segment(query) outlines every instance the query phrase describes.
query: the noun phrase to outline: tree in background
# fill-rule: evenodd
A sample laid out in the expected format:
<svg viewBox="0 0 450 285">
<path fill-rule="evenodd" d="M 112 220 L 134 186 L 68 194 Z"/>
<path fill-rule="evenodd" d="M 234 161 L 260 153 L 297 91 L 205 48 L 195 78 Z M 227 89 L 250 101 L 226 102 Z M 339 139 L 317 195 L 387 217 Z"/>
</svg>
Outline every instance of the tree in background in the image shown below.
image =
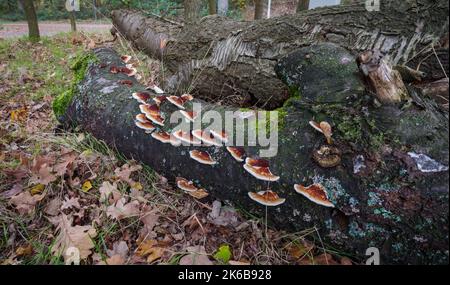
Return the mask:
<svg viewBox="0 0 450 285">
<path fill-rule="evenodd" d="M 28 25 L 29 35 L 29 39 L 32 41 L 39 41 L 40 37 L 39 29 L 38 24 L 36 12 L 33 2 L 33 0 L 20 0 L 20 2 L 24 10 Z"/>
<path fill-rule="evenodd" d="M 218 14 L 224 16 L 226 16 L 228 11 L 229 6 L 228 1 L 229 0 L 218 0 Z"/>
<path fill-rule="evenodd" d="M 297 13 L 303 11 L 310 9 L 309 8 L 310 0 L 299 0 L 299 2 L 298 2 L 296 11 Z"/>
<path fill-rule="evenodd" d="M 254 0 L 255 4 L 255 9 L 254 18 L 255 20 L 259 19 L 263 19 L 264 15 L 264 1 L 266 0 Z"/>
<path fill-rule="evenodd" d="M 208 0 L 208 2 L 209 14 L 212 15 L 217 14 L 217 4 L 216 0 Z"/>
<path fill-rule="evenodd" d="M 201 7 L 202 1 L 200 0 L 184 0 L 184 19 L 186 23 L 190 24 L 194 23 L 198 21 L 200 17 Z"/>
</svg>

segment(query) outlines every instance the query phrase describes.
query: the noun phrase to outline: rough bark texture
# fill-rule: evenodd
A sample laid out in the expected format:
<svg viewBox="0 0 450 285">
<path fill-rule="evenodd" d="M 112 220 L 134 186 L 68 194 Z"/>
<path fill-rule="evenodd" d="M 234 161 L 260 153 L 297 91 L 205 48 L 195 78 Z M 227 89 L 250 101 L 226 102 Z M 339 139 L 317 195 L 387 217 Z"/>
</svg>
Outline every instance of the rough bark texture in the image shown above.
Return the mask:
<svg viewBox="0 0 450 285">
<path fill-rule="evenodd" d="M 277 155 L 269 159 L 271 172 L 281 176 L 280 181 L 269 183 L 258 180 L 245 171 L 242 164 L 233 159 L 224 147 L 212 147 L 174 146 L 158 142 L 134 124 L 134 116 L 139 113 L 139 104 L 129 95 L 144 88 L 134 78 L 132 87 L 118 83 L 123 79 L 129 79 L 127 75 L 110 73 L 110 65 L 124 66 L 117 54 L 111 49 L 95 49 L 96 62 L 90 63 L 83 80 L 78 84 L 73 100 L 60 120 L 66 126 L 77 125 L 106 142 L 128 157 L 142 161 L 172 181 L 177 176 L 185 177 L 209 192 L 211 196 L 227 201 L 252 213 L 263 216 L 266 209 L 248 198 L 247 193 L 271 189 L 287 200 L 283 205 L 268 208 L 268 219 L 271 225 L 291 231 L 317 227 L 326 246 L 332 246 L 363 260 L 366 248 L 374 246 L 381 250 L 381 263 L 448 263 L 448 229 L 449 175 L 445 168 L 448 164 L 448 113 L 441 113 L 433 101 L 418 93 L 414 87 L 407 87 L 413 102 L 407 105 L 390 105 L 374 106 L 360 79 L 355 59 L 348 51 L 332 44 L 322 44 L 302 48 L 279 60 L 275 68 L 277 75 L 291 88 L 295 88 L 303 95 L 291 97 L 279 111 L 279 146 Z M 334 146 L 341 151 L 341 164 L 332 168 L 321 168 L 313 158 L 313 152 L 326 143 L 324 137 L 309 125 L 310 120 L 329 122 L 332 126 Z M 335 208 L 327 208 L 314 203 L 294 191 L 295 183 L 306 185 L 321 183 Z M 189 150 L 199 149 L 208 151 L 218 163 L 213 166 L 200 164 L 189 158 Z M 168 116 L 178 109 L 166 101 L 161 107 L 163 114 Z M 229 109 L 194 99 L 209 109 L 217 110 L 221 113 Z M 247 156 L 256 156 L 260 147 L 244 146 Z M 414 160 L 413 155 L 425 154 L 435 160 Z M 167 122 L 163 129 L 170 132 L 176 125 Z"/>
<path fill-rule="evenodd" d="M 29 35 L 30 40 L 34 41 L 38 41 L 40 37 L 39 30 L 36 13 L 35 8 L 33 2 L 33 0 L 21 0 L 22 5 L 24 10 L 28 25 Z"/>
<path fill-rule="evenodd" d="M 367 50 L 376 49 L 391 56 L 394 65 L 407 64 L 414 69 L 419 66 L 420 70 L 425 72 L 427 79 L 436 79 L 445 77 L 432 49 L 434 43 L 445 69 L 448 69 L 448 45 L 443 44 L 448 36 L 448 1 L 423 0 L 403 1 L 386 0 L 381 2 L 381 10 L 377 12 L 368 12 L 363 3 L 321 8 L 307 11 L 297 14 L 250 22 L 241 22 L 217 16 L 209 16 L 202 19 L 198 25 L 174 29 L 169 23 L 158 23 L 153 19 L 146 20 L 142 15 L 136 12 L 122 10 L 113 12 L 112 17 L 114 23 L 126 38 L 134 42 L 135 46 L 154 56 L 152 45 L 158 41 L 158 33 L 165 33 L 170 39 L 166 46 L 164 62 L 171 75 L 164 87 L 169 90 L 181 92 L 192 87 L 199 97 L 212 100 L 231 102 L 241 106 L 258 106 L 272 109 L 281 106 L 289 96 L 289 91 L 276 75 L 273 69 L 278 60 L 301 47 L 324 41 L 336 43 L 349 50 L 354 55 Z"/>
<path fill-rule="evenodd" d="M 256 0 L 254 1 L 255 5 L 254 18 L 256 20 L 263 19 L 264 17 L 264 0 Z"/>
<path fill-rule="evenodd" d="M 73 11 L 69 12 L 69 17 L 71 26 L 71 30 L 72 32 L 76 32 L 77 31 L 76 26 L 76 18 L 75 13 L 76 12 Z"/>
<path fill-rule="evenodd" d="M 208 0 L 208 6 L 209 14 L 212 15 L 217 14 L 217 1 L 215 0 Z"/>
<path fill-rule="evenodd" d="M 200 18 L 201 2 L 202 4 L 201 0 L 184 0 L 184 21 L 189 24 L 193 24 L 197 22 Z"/>
<path fill-rule="evenodd" d="M 299 0 L 298 4 L 297 5 L 297 10 L 296 8 L 297 13 L 299 12 L 308 10 L 309 8 L 310 1 L 308 0 Z"/>
</svg>

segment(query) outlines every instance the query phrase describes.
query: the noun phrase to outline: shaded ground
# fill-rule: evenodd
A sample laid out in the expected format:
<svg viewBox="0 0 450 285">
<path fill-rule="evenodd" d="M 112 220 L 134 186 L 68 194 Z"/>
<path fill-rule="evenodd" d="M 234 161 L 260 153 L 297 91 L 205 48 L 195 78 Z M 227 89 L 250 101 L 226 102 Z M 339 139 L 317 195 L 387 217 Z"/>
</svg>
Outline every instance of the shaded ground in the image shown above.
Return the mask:
<svg viewBox="0 0 450 285">
<path fill-rule="evenodd" d="M 28 34 L 28 27 L 26 22 L 16 22 L 10 23 L 0 24 L 0 38 L 7 38 L 20 37 Z M 56 22 L 39 22 L 39 26 L 40 34 L 44 36 L 49 36 L 57 34 L 63 32 L 70 32 L 71 27 L 69 23 L 65 22 L 58 21 Z M 111 24 L 103 23 L 89 22 L 81 21 L 77 23 L 77 30 L 85 32 L 107 32 L 111 29 Z"/>
</svg>

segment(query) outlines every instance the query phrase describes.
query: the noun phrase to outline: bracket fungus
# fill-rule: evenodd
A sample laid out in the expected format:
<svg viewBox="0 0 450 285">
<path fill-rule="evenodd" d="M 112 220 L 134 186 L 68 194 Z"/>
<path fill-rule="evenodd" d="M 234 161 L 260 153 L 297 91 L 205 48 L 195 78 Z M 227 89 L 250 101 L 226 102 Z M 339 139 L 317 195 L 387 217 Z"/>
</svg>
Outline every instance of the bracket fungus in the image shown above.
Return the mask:
<svg viewBox="0 0 450 285">
<path fill-rule="evenodd" d="M 331 140 L 332 133 L 332 129 L 331 125 L 327 122 L 323 121 L 319 123 L 313 121 L 309 121 L 309 123 L 313 128 L 322 133 L 323 133 L 326 139 L 328 144 L 332 144 L 332 138 Z"/>
<path fill-rule="evenodd" d="M 194 192 L 198 190 L 198 188 L 194 185 L 192 181 L 188 181 L 187 179 L 181 177 L 177 177 L 176 179 L 177 187 L 186 192 Z"/>
<path fill-rule="evenodd" d="M 194 130 L 191 132 L 194 137 L 200 140 L 204 143 L 208 145 L 222 146 L 222 143 L 215 138 L 211 133 L 208 133 L 199 129 L 200 130 Z"/>
<path fill-rule="evenodd" d="M 131 59 L 132 57 L 129 55 L 123 55 L 120 57 L 121 59 L 124 63 L 128 63 Z"/>
<path fill-rule="evenodd" d="M 231 154 L 233 158 L 239 162 L 243 162 L 244 160 L 245 153 L 244 148 L 240 147 L 226 147 L 227 151 Z"/>
<path fill-rule="evenodd" d="M 165 93 L 163 90 L 156 85 L 154 84 L 151 85 L 146 88 L 146 90 L 151 90 L 158 94 L 162 94 Z"/>
<path fill-rule="evenodd" d="M 147 104 L 140 104 L 139 107 L 142 114 L 143 112 L 146 116 L 155 115 L 160 115 L 160 109 L 158 105 L 154 104 L 153 105 Z"/>
<path fill-rule="evenodd" d="M 270 190 L 266 190 L 268 191 L 261 191 L 256 193 L 254 192 L 248 192 L 249 197 L 253 200 L 265 206 L 277 206 L 282 204 L 285 202 L 285 198 L 280 198 L 277 193 L 274 192 Z"/>
<path fill-rule="evenodd" d="M 156 132 L 153 132 L 151 135 L 153 138 L 163 143 L 169 143 L 173 145 L 174 146 L 178 146 L 182 143 L 179 140 L 172 136 L 168 133 L 164 131 L 160 131 Z"/>
<path fill-rule="evenodd" d="M 201 141 L 200 141 L 195 138 L 189 133 L 182 130 L 178 130 L 178 131 L 173 132 L 173 136 L 179 140 L 186 143 L 193 145 L 201 145 Z"/>
<path fill-rule="evenodd" d="M 204 151 L 195 150 L 191 150 L 189 153 L 191 158 L 195 160 L 200 163 L 209 165 L 213 165 L 217 163 L 211 156 L 208 152 Z"/>
<path fill-rule="evenodd" d="M 198 114 L 196 112 L 192 111 L 188 111 L 180 110 L 180 113 L 184 116 L 187 121 L 194 122 L 194 120 L 197 118 Z"/>
<path fill-rule="evenodd" d="M 153 97 L 153 101 L 158 105 L 159 105 L 165 101 L 166 99 L 167 101 L 167 97 L 163 95 L 158 95 L 160 96 Z"/>
<path fill-rule="evenodd" d="M 328 196 L 326 191 L 324 187 L 320 184 L 313 184 L 307 187 L 303 187 L 305 186 L 298 184 L 294 184 L 294 188 L 297 193 L 301 194 L 311 201 L 317 204 L 327 207 L 334 207 L 334 205 L 328 198 Z"/>
<path fill-rule="evenodd" d="M 136 121 L 138 121 L 144 123 L 150 122 L 145 115 L 145 114 L 140 113 L 139 115 L 138 113 L 135 117 Z"/>
<path fill-rule="evenodd" d="M 146 104 L 147 102 L 151 97 L 151 95 L 147 92 L 134 92 L 133 94 L 132 92 L 132 97 L 138 101 L 138 102 L 142 104 Z"/>
<path fill-rule="evenodd" d="M 210 130 L 210 133 L 215 137 L 222 141 L 223 143 L 227 143 L 228 141 L 228 135 L 224 130 L 219 133 L 219 132 L 212 130 Z"/>
<path fill-rule="evenodd" d="M 341 162 L 341 152 L 338 148 L 331 146 L 323 145 L 318 149 L 314 150 L 312 156 L 315 162 L 316 162 L 322 167 L 327 168 L 331 168 L 336 166 L 340 164 Z"/>
<path fill-rule="evenodd" d="M 156 128 L 155 127 L 152 123 L 148 121 L 146 122 L 136 121 L 135 123 L 137 127 L 138 127 L 147 131 L 152 131 Z"/>
<path fill-rule="evenodd" d="M 137 70 L 133 67 L 130 68 L 126 67 L 121 67 L 120 70 L 121 73 L 124 73 L 130 77 L 135 75 L 137 74 Z"/>
<path fill-rule="evenodd" d="M 263 167 L 268 168 L 269 166 L 269 162 L 267 160 L 254 158 L 249 158 L 249 157 L 245 159 L 245 164 L 246 164 L 253 167 Z"/>
</svg>

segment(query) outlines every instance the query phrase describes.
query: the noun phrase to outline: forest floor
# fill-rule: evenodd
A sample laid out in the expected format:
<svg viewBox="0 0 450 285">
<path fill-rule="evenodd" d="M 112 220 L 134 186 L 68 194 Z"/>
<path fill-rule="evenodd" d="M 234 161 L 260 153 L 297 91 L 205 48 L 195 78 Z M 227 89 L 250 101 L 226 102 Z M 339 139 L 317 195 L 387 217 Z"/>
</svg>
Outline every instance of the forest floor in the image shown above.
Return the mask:
<svg viewBox="0 0 450 285">
<path fill-rule="evenodd" d="M 110 36 L 79 33 L 75 35 L 65 34 L 44 38 L 38 43 L 31 44 L 23 38 L 0 40 L 0 264 L 62 264 L 81 260 L 81 264 L 327 264 L 352 264 L 351 258 L 323 244 L 316 228 L 288 234 L 268 228 L 264 220 L 251 216 L 243 210 L 230 207 L 208 197 L 200 201 L 183 193 L 168 183 L 167 179 L 135 161 L 128 161 L 115 151 L 86 133 L 78 132 L 67 133 L 59 130 L 51 106 L 53 98 L 67 89 L 73 77 L 69 64 L 75 57 Z M 120 52 L 131 54 L 139 59 L 139 68 L 146 78 L 157 79 L 158 63 L 150 61 L 142 54 L 132 52 L 122 40 L 111 44 Z"/>
</svg>

